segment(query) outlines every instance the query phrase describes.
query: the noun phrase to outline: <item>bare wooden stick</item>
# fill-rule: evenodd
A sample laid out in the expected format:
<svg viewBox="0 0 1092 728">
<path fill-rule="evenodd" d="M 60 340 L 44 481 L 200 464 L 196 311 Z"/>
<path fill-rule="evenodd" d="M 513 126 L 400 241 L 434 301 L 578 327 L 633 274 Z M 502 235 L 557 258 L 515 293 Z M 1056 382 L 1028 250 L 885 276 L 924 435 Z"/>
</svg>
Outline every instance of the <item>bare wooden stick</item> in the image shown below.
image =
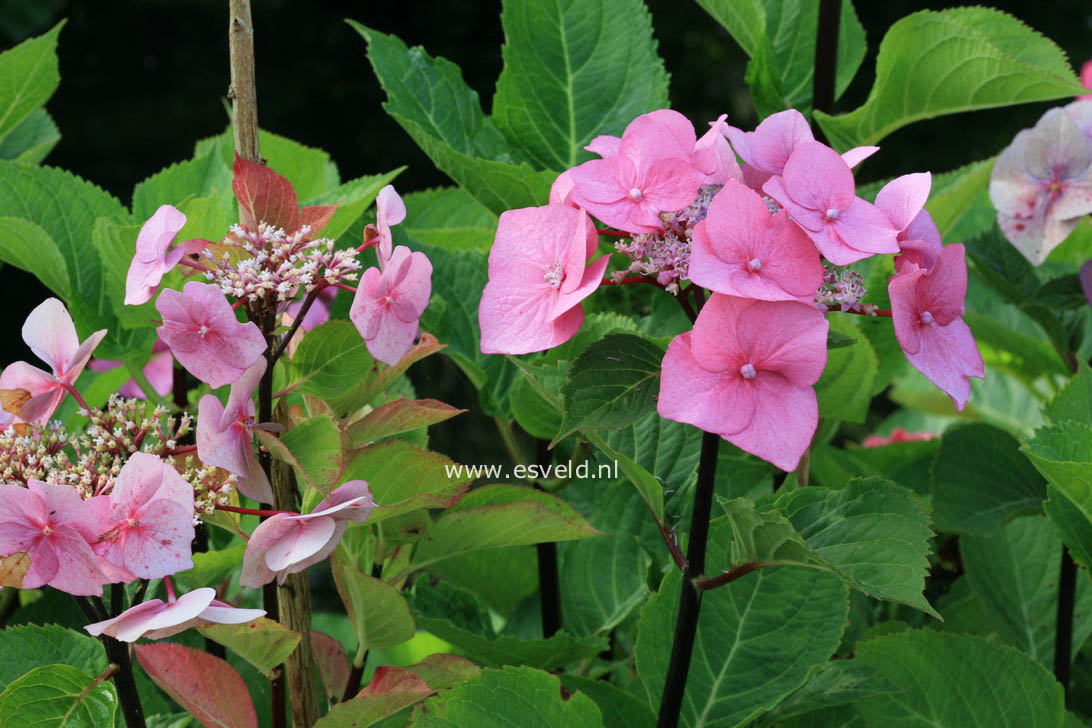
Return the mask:
<svg viewBox="0 0 1092 728">
<path fill-rule="evenodd" d="M 230 0 L 229 46 L 230 50 L 231 85 L 229 92 L 233 105 L 235 151 L 244 159 L 253 162 L 260 162 L 254 55 L 253 34 L 250 0 Z"/>
</svg>

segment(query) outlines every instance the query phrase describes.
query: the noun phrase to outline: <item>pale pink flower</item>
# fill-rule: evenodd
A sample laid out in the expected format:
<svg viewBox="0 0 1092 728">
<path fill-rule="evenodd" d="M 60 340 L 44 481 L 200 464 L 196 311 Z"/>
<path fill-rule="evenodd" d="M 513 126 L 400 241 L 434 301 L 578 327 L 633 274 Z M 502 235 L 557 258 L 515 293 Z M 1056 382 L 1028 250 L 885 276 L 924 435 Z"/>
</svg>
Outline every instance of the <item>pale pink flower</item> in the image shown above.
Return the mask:
<svg viewBox="0 0 1092 728">
<path fill-rule="evenodd" d="M 846 265 L 878 253 L 898 253 L 897 232 L 885 214 L 871 204 L 856 196 L 853 175 L 844 159 L 826 145 L 813 141 L 801 144 L 793 151 L 780 176 L 771 177 L 763 186 L 763 191 L 786 209 L 793 220 L 801 226 L 827 260 L 836 265 Z"/>
<path fill-rule="evenodd" d="M 798 300 L 810 302 L 823 282 L 824 269 L 817 252 L 810 240 L 783 210 L 772 216 L 759 195 L 739 182 L 730 179 L 713 199 L 705 219 L 695 227 L 689 264 L 689 280 L 715 292 L 764 300 Z"/>
<path fill-rule="evenodd" d="M 1054 108 L 1046 112 L 1032 129 L 1021 131 L 1001 154 L 992 171 L 989 188 L 990 198 L 998 212 L 998 222 L 1006 238 L 1035 265 L 1039 265 L 1075 228 L 1081 217 L 1092 212 L 1092 144 L 1083 134 L 1074 119 L 1062 109 Z"/>
<path fill-rule="evenodd" d="M 690 163 L 696 140 L 693 126 L 679 113 L 665 109 L 640 116 L 627 127 L 614 153 L 602 159 L 588 161 L 568 171 L 573 182 L 572 200 L 608 225 L 633 233 L 652 232 L 663 228 L 659 213 L 680 210 L 690 204 L 696 196 L 704 175 Z M 600 139 L 593 140 L 593 145 L 606 151 L 609 146 Z"/>
<path fill-rule="evenodd" d="M 205 465 L 219 467 L 237 476 L 237 487 L 242 494 L 260 503 L 273 503 L 273 496 L 270 484 L 255 455 L 253 428 L 255 416 L 255 407 L 252 396 L 267 368 L 267 362 L 263 356 L 231 386 L 226 408 L 214 394 L 205 395 L 199 400 L 196 436 L 198 457 Z"/>
<path fill-rule="evenodd" d="M 159 599 L 152 599 L 132 607 L 111 619 L 87 625 L 83 628 L 93 636 L 108 635 L 122 642 L 133 642 L 141 638 L 156 640 L 172 636 L 192 627 L 211 623 L 230 624 L 243 624 L 264 616 L 266 612 L 260 609 L 238 609 L 215 599 L 216 590 L 204 586 L 165 603 Z"/>
<path fill-rule="evenodd" d="M 728 127 L 725 121 L 727 114 L 721 114 L 717 120 L 709 123 L 710 128 L 696 143 L 690 158 L 692 165 L 705 175 L 702 184 L 722 185 L 731 180 L 743 182 L 743 174 L 726 136 Z"/>
<path fill-rule="evenodd" d="M 174 360 L 167 346 L 158 337 L 153 347 L 151 358 L 143 369 L 143 373 L 155 392 L 161 396 L 165 396 L 171 392 L 173 385 L 173 364 Z M 144 400 L 147 396 L 134 379 L 128 379 L 118 391 L 119 396 Z M 102 373 L 125 365 L 120 361 L 97 359 L 92 359 L 89 363 L 87 368 L 92 371 Z"/>
<path fill-rule="evenodd" d="M 261 523 L 252 534 L 247 544 L 240 581 L 241 586 L 257 588 L 277 578 L 279 583 L 283 583 L 288 574 L 295 573 L 323 560 L 333 552 L 351 521 L 359 523 L 367 519 L 375 505 L 366 481 L 354 480 L 345 483 L 320 502 L 311 513 L 306 515 L 283 513 L 272 516 Z"/>
<path fill-rule="evenodd" d="M 52 374 L 19 360 L 5 368 L 0 378 L 0 389 L 24 389 L 32 396 L 24 405 L 18 417 L 8 418 L 16 422 L 43 423 L 48 421 L 67 394 L 67 387 L 72 386 L 86 365 L 93 351 L 108 332 L 104 329 L 94 333 L 81 343 L 78 338 L 72 319 L 63 303 L 55 298 L 48 298 L 30 313 L 22 328 L 22 339 L 39 358 L 51 366 Z"/>
<path fill-rule="evenodd" d="M 574 183 L 570 172 L 567 170 L 558 175 L 551 187 L 549 198 L 549 204 L 554 205 L 564 205 L 573 207 L 577 207 L 572 198 L 572 192 L 574 187 Z"/>
<path fill-rule="evenodd" d="M 815 306 L 795 301 L 766 302 L 714 293 L 701 310 L 692 330 L 673 339 L 664 358 L 657 408 L 660 415 L 717 434 L 742 449 L 788 471 L 794 470 L 813 437 L 818 421 L 818 406 L 813 386 L 826 366 L 828 321 Z"/>
<path fill-rule="evenodd" d="M 424 253 L 410 251 L 406 246 L 397 246 L 382 270 L 371 266 L 362 275 L 350 309 L 350 318 L 365 341 L 368 351 L 378 360 L 392 366 L 396 365 L 411 348 L 418 331 L 420 317 L 427 306 L 431 293 L 432 264 Z"/>
<path fill-rule="evenodd" d="M 117 571 L 114 580 L 130 581 L 136 578 L 160 578 L 192 567 L 191 544 L 194 537 L 194 490 L 172 466 L 149 453 L 134 453 L 127 461 L 116 478 L 108 498 L 101 496 L 91 499 L 103 515 L 104 533 L 94 545 L 96 553 Z"/>
<path fill-rule="evenodd" d="M 925 268 L 931 267 L 942 246 L 941 237 L 929 213 L 924 209 L 931 187 L 931 174 L 927 172 L 903 175 L 886 184 L 876 195 L 875 207 L 885 214 L 898 231 L 897 240 L 901 252 L 894 262 L 897 271 L 910 264 Z"/>
<path fill-rule="evenodd" d="M 151 300 L 163 277 L 178 264 L 185 254 L 197 252 L 207 244 L 202 240 L 194 241 L 168 250 L 187 220 L 185 214 L 170 205 L 162 205 L 142 226 L 136 242 L 136 250 L 128 271 L 126 282 L 126 293 L 124 301 L 125 305 L 139 305 Z"/>
<path fill-rule="evenodd" d="M 182 292 L 166 289 L 156 301 L 156 308 L 163 318 L 163 325 L 157 329 L 160 339 L 168 345 L 177 360 L 197 378 L 215 388 L 234 382 L 263 355 L 267 344 L 255 322 L 240 323 L 222 292 L 214 285 L 190 281 L 184 285 Z"/>
<path fill-rule="evenodd" d="M 552 348 L 570 339 L 583 323 L 583 309 L 580 302 L 600 285 L 610 257 L 605 255 L 586 267 L 587 262 L 597 249 L 598 234 L 584 210 L 558 205 L 505 211 L 500 217 L 494 244 L 490 251 L 488 265 L 488 281 L 479 303 L 478 315 L 481 331 L 480 347 L 483 353 L 523 354 Z"/>
<path fill-rule="evenodd" d="M 962 319 L 967 283 L 967 275 L 964 246 L 958 244 L 945 246 L 929 269 L 910 266 L 891 278 L 888 289 L 891 302 L 893 323 L 897 340 L 909 362 L 927 378 L 951 397 L 958 410 L 963 410 L 970 393 L 969 376 L 982 378 L 984 374 L 983 363 L 970 329 Z"/>
<path fill-rule="evenodd" d="M 1092 60 L 1086 60 L 1082 66 L 1080 77 L 1082 86 L 1086 89 L 1092 90 Z M 1084 100 L 1092 100 L 1092 93 L 1079 96 L 1078 98 Z"/>
<path fill-rule="evenodd" d="M 406 214 L 406 209 L 404 203 L 392 185 L 387 185 L 379 192 L 376 200 L 377 214 L 378 244 L 378 250 L 377 254 L 380 268 L 384 268 L 392 255 L 392 236 L 390 227 L 404 221 Z"/>
<path fill-rule="evenodd" d="M 0 555 L 7 556 L 24 551 L 30 557 L 30 567 L 24 577 L 20 588 L 32 589 L 47 585 L 74 595 L 101 595 L 102 585 L 109 581 L 99 568 L 98 560 L 90 544 L 96 540 L 101 529 L 101 524 L 95 512 L 72 486 L 48 484 L 31 479 L 26 488 L 15 485 L 0 485 Z"/>
</svg>

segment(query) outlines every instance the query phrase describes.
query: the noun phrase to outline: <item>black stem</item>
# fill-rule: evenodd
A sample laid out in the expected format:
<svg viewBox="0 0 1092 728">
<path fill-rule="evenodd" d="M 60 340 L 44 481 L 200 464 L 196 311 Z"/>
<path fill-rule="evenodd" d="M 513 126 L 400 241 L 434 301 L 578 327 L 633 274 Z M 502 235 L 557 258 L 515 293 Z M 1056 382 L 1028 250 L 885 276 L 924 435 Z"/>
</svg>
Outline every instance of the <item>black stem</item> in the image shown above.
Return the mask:
<svg viewBox="0 0 1092 728">
<path fill-rule="evenodd" d="M 290 327 L 277 343 L 270 358 L 269 369 L 277 362 L 286 349 L 291 340 L 302 324 L 305 317 L 314 303 L 321 288 L 316 288 L 306 296 L 299 311 L 295 317 Z M 264 422 L 269 420 L 261 420 Z"/>
<path fill-rule="evenodd" d="M 683 575 L 674 637 L 661 700 L 657 724 L 657 728 L 677 728 L 697 629 L 701 598 L 694 582 L 703 576 L 712 508 L 720 436 L 714 433 L 705 433 L 703 437 L 688 541 L 687 560 Z"/>
<path fill-rule="evenodd" d="M 813 110 L 831 113 L 834 109 L 839 28 L 842 5 L 841 0 L 820 0 L 819 5 L 815 50 L 812 105 Z M 813 123 L 813 130 L 817 139 L 826 142 L 825 136 L 817 124 Z"/>
<path fill-rule="evenodd" d="M 114 617 L 120 614 L 124 608 L 123 604 L 124 590 L 124 586 L 120 583 L 115 583 L 111 585 L 111 593 L 110 616 Z"/>
<path fill-rule="evenodd" d="M 141 579 L 138 587 L 132 599 L 132 605 L 139 605 L 143 602 L 147 594 L 149 583 L 149 579 Z"/>
<path fill-rule="evenodd" d="M 549 638 L 558 632 L 562 627 L 561 599 L 557 547 L 555 541 L 536 544 L 542 628 L 544 638 Z M 551 454 L 546 440 L 539 438 L 536 442 L 536 461 L 542 470 L 551 462 Z"/>
<path fill-rule="evenodd" d="M 1068 700 L 1072 657 L 1072 643 L 1077 570 L 1076 565 L 1067 547 L 1063 545 L 1059 579 L 1054 658 L 1054 675 L 1063 688 Z"/>
<path fill-rule="evenodd" d="M 111 637 L 105 635 L 101 637 L 109 662 L 117 665 L 119 669 L 113 676 L 114 681 L 122 711 L 127 728 L 145 728 L 145 718 L 136 686 L 130 657 L 127 645 Z"/>
<path fill-rule="evenodd" d="M 362 657 L 360 666 L 353 664 L 340 702 L 345 702 L 351 700 L 360 690 L 364 672 L 366 667 L 369 651 L 365 650 Z M 380 579 L 382 575 L 382 564 L 373 562 L 371 570 L 371 576 L 376 579 Z"/>
<path fill-rule="evenodd" d="M 188 403 L 188 383 L 186 370 L 176 361 L 173 365 L 172 376 L 172 401 L 180 410 L 184 410 Z"/>
</svg>

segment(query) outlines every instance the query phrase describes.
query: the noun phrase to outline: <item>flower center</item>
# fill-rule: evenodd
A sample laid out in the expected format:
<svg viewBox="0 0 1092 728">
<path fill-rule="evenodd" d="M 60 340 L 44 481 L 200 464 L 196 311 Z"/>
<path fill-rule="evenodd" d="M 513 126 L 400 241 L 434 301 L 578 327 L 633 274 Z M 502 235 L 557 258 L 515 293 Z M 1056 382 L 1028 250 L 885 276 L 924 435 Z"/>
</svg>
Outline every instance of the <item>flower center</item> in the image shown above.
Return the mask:
<svg viewBox="0 0 1092 728">
<path fill-rule="evenodd" d="M 390 304 L 394 303 L 395 302 L 395 298 L 391 295 L 387 295 L 384 299 L 385 303 Z"/>
<path fill-rule="evenodd" d="M 837 208 L 831 208 L 825 211 L 825 217 L 829 220 L 837 220 L 839 216 L 840 212 Z"/>
<path fill-rule="evenodd" d="M 924 325 L 928 325 L 933 323 L 934 319 L 932 314 L 928 311 L 923 311 L 920 316 L 920 323 Z"/>
<path fill-rule="evenodd" d="M 43 536 L 48 538 L 53 533 L 53 529 L 47 524 L 43 524 L 42 529 L 41 527 L 41 532 Z"/>
<path fill-rule="evenodd" d="M 140 524 L 136 518 L 131 517 L 126 520 L 126 525 L 130 528 L 135 528 Z"/>
<path fill-rule="evenodd" d="M 198 330 L 199 335 L 202 337 L 206 336 L 209 333 L 210 329 L 208 325 L 202 324 Z"/>
<path fill-rule="evenodd" d="M 555 289 L 559 288 L 564 277 L 559 260 L 555 261 L 546 271 L 543 276 L 545 282 Z"/>
<path fill-rule="evenodd" d="M 639 202 L 643 197 L 643 191 L 640 189 L 635 187 L 630 190 L 628 195 L 631 200 L 635 202 Z"/>
<path fill-rule="evenodd" d="M 743 378 L 747 380 L 753 380 L 757 375 L 756 369 L 752 363 L 748 362 L 740 367 L 740 373 Z"/>
<path fill-rule="evenodd" d="M 757 257 L 750 260 L 747 265 L 748 269 L 752 272 L 757 273 L 761 271 L 762 265 L 761 261 Z"/>
</svg>

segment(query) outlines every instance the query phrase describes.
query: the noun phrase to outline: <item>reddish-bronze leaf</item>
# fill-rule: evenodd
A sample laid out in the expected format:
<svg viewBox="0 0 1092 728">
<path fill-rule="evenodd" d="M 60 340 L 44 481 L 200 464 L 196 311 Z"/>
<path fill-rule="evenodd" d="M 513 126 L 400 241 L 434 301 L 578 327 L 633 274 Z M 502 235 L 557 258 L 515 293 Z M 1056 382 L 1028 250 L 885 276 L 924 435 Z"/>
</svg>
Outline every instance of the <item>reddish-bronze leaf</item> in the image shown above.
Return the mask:
<svg viewBox="0 0 1092 728">
<path fill-rule="evenodd" d="M 24 389 L 0 389 L 0 406 L 5 411 L 18 416 L 24 404 L 31 399 L 31 393 Z"/>
<path fill-rule="evenodd" d="M 311 227 L 310 238 L 317 238 L 329 222 L 340 203 L 339 204 L 324 206 L 312 206 L 304 207 L 300 210 L 301 224 L 305 224 Z"/>
<path fill-rule="evenodd" d="M 350 666 L 343 646 L 332 637 L 322 632 L 311 631 L 311 643 L 315 661 L 318 667 L 327 696 L 331 699 L 339 699 L 343 696 L 350 674 Z"/>
<path fill-rule="evenodd" d="M 258 723 L 254 707 L 243 678 L 227 662 L 203 651 L 169 643 L 135 645 L 134 649 L 141 665 L 156 684 L 204 725 L 219 728 L 257 728 Z"/>
<path fill-rule="evenodd" d="M 381 406 L 350 425 L 347 431 L 353 447 L 357 447 L 398 434 L 441 422 L 466 411 L 433 399 L 411 400 L 404 397 Z"/>
<path fill-rule="evenodd" d="M 234 165 L 233 191 L 238 201 L 241 221 L 246 228 L 255 232 L 260 221 L 281 228 L 288 233 L 295 232 L 300 226 L 301 217 L 296 193 L 288 180 L 264 165 L 244 160 L 236 154 Z"/>
</svg>

